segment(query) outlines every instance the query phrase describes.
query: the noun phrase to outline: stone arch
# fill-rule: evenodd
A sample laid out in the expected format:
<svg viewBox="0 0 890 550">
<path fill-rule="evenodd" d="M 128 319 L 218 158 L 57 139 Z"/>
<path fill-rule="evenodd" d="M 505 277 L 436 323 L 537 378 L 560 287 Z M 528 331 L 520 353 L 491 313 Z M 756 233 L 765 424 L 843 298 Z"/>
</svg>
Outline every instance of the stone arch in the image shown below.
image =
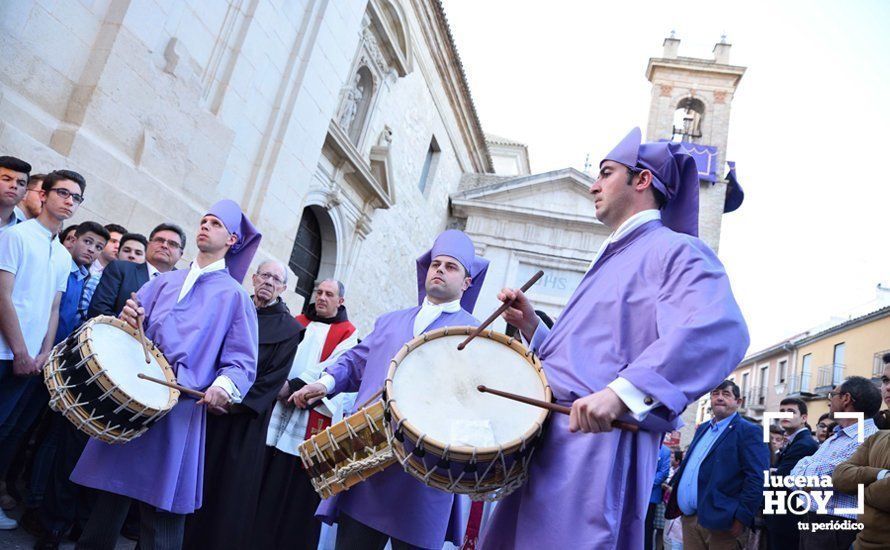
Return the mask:
<svg viewBox="0 0 890 550">
<path fill-rule="evenodd" d="M 696 97 L 688 96 L 682 98 L 678 101 L 674 112 L 672 136 L 675 141 L 694 141 L 702 137 L 702 131 L 706 109 L 704 102 Z"/>
<path fill-rule="evenodd" d="M 382 14 L 395 38 L 395 46 L 409 67 L 411 63 L 411 52 L 410 29 L 402 7 L 398 2 L 391 0 L 384 0 L 381 2 Z"/>
<path fill-rule="evenodd" d="M 303 210 L 298 231 L 295 237 L 288 265 L 298 278 L 293 290 L 304 299 L 304 312 L 308 305 L 316 282 L 328 278 L 336 278 L 336 272 L 339 243 L 337 225 L 327 209 L 318 204 L 307 204 Z"/>
</svg>

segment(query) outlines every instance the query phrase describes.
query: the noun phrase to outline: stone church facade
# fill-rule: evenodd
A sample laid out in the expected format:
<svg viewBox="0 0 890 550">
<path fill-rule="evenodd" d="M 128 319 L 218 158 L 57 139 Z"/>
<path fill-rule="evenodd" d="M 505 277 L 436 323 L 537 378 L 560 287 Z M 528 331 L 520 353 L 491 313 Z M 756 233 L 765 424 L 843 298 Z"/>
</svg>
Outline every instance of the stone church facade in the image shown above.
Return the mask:
<svg viewBox="0 0 890 550">
<path fill-rule="evenodd" d="M 492 172 L 491 160 L 441 3 L 437 0 L 234 0 L 215 2 L 196 0 L 113 0 L 79 1 L 22 0 L 2 3 L 0 49 L 5 62 L 0 65 L 0 149 L 29 160 L 38 172 L 67 167 L 83 173 L 88 182 L 87 199 L 73 222 L 91 219 L 145 233 L 162 220 L 178 223 L 191 235 L 209 204 L 224 197 L 238 201 L 265 236 L 257 259 L 276 258 L 290 263 L 295 275 L 288 285 L 305 296 L 316 278 L 336 277 L 346 282 L 349 310 L 364 334 L 378 313 L 416 302 L 414 259 L 448 223 L 448 200 L 464 174 Z M 288 302 L 299 309 L 304 297 L 292 292 Z M 190 237 L 184 259 L 193 257 L 196 250 Z"/>
<path fill-rule="evenodd" d="M 40 172 L 69 167 L 87 177 L 86 201 L 75 219 L 118 223 L 143 234 L 164 220 L 182 225 L 190 237 L 182 263 L 195 256 L 193 236 L 199 218 L 214 201 L 226 197 L 239 202 L 264 235 L 257 261 L 273 257 L 291 265 L 287 300 L 294 310 L 302 307 L 316 280 L 334 276 L 346 284 L 349 313 L 363 335 L 382 312 L 416 303 L 415 259 L 446 226 L 463 228 L 492 263 L 475 313 L 482 318 L 498 305 L 495 296 L 502 286 L 518 286 L 541 268 L 546 276 L 528 293 L 538 308 L 557 318 L 609 230 L 597 219 L 589 190 L 593 176 L 571 168 L 532 174 L 526 145 L 483 133 L 440 0 L 101 0 L 85 1 L 20 0 L 0 3 L 0 151 L 26 159 Z M 682 139 L 702 160 L 701 230 L 704 241 L 717 250 L 727 182 L 723 176 L 731 101 L 744 69 L 728 63 L 729 44 L 717 43 L 713 60 L 677 56 L 678 39 L 668 38 L 663 57 L 650 59 L 646 72 L 653 88 L 647 139 Z"/>
</svg>

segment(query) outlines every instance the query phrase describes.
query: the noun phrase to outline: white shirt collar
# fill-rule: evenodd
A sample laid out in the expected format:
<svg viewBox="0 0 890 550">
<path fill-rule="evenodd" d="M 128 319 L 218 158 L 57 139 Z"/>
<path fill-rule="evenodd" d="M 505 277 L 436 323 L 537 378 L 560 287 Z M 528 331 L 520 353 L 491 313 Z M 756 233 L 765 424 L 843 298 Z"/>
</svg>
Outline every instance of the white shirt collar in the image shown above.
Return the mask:
<svg viewBox="0 0 890 550">
<path fill-rule="evenodd" d="M 602 255 L 608 245 L 623 238 L 636 229 L 644 224 L 654 220 L 661 220 L 661 211 L 653 208 L 636 213 L 623 222 L 602 244 L 594 258 L 589 265 L 587 271 L 591 269 Z"/>
<path fill-rule="evenodd" d="M 160 273 L 158 269 L 153 266 L 149 261 L 145 261 L 147 267 L 149 280 L 150 280 Z"/>
<path fill-rule="evenodd" d="M 461 310 L 460 299 L 441 304 L 434 304 L 425 297 L 420 309 L 415 317 L 413 331 L 414 336 L 417 336 L 433 323 L 442 313 L 454 313 Z"/>
<path fill-rule="evenodd" d="M 190 266 L 190 271 L 196 271 L 202 274 L 208 273 L 226 268 L 225 262 L 225 258 L 222 258 L 203 267 L 204 268 L 199 267 L 196 261 L 193 261 Z"/>
<path fill-rule="evenodd" d="M 225 257 L 209 264 L 203 268 L 199 267 L 196 261 L 192 262 L 189 270 L 184 281 L 177 301 L 181 301 L 190 291 L 200 276 L 208 273 L 225 269 Z"/>
</svg>

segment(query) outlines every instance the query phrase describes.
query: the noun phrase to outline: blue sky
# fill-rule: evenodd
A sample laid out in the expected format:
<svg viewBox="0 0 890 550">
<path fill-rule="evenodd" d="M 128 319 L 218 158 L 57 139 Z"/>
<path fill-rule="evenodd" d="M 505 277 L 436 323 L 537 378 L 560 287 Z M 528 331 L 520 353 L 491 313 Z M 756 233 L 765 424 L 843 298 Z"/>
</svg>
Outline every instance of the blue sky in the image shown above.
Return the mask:
<svg viewBox="0 0 890 550">
<path fill-rule="evenodd" d="M 749 67 L 733 101 L 727 158 L 735 160 L 747 200 L 740 210 L 725 217 L 720 252 L 751 330 L 752 349 L 762 348 L 874 298 L 877 282 L 890 283 L 890 181 L 882 164 L 890 155 L 890 35 L 884 28 L 890 21 L 890 1 L 804 2 L 634 2 L 445 0 L 445 7 L 484 130 L 527 143 L 534 173 L 570 166 L 582 168 L 588 152 L 594 164 L 635 124 L 645 128 L 651 87 L 644 74 L 648 58 L 661 56 L 663 39 L 673 29 L 681 40 L 680 55 L 707 58 L 723 32 L 732 44 L 731 63 Z"/>
</svg>

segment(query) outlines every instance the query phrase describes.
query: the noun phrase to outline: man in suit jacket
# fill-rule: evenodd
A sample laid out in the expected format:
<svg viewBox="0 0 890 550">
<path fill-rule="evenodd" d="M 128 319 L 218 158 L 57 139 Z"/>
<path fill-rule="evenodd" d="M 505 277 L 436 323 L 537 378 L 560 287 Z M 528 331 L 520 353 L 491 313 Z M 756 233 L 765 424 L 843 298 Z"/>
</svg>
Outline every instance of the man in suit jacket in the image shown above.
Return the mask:
<svg viewBox="0 0 890 550">
<path fill-rule="evenodd" d="M 727 379 L 711 392 L 710 397 L 713 418 L 698 428 L 684 460 L 672 481 L 672 492 L 665 518 L 672 519 L 682 515 L 683 542 L 686 549 L 734 549 L 744 545 L 754 518 L 761 506 L 763 497 L 763 472 L 769 468 L 769 451 L 761 427 L 743 420 L 737 412 L 741 402 L 740 388 L 733 382 Z"/>
<path fill-rule="evenodd" d="M 804 401 L 796 398 L 785 398 L 780 403 L 780 412 L 793 414 L 793 418 L 784 418 L 779 421 L 786 434 L 787 444 L 779 455 L 775 475 L 784 476 L 790 475 L 793 468 L 803 457 L 813 455 L 820 446 L 807 426 L 807 406 Z M 785 515 L 765 515 L 764 520 L 768 531 L 769 549 L 795 549 L 799 546 L 800 532 L 797 526 L 798 516 L 787 514 Z"/>
<path fill-rule="evenodd" d="M 132 293 L 138 291 L 149 279 L 160 273 L 164 273 L 172 270 L 181 257 L 186 240 L 184 232 L 178 225 L 164 223 L 159 225 L 151 232 L 146 253 L 146 262 L 139 264 L 122 260 L 116 260 L 108 264 L 104 270 L 89 305 L 88 318 L 99 315 L 118 316 Z"/>
</svg>

